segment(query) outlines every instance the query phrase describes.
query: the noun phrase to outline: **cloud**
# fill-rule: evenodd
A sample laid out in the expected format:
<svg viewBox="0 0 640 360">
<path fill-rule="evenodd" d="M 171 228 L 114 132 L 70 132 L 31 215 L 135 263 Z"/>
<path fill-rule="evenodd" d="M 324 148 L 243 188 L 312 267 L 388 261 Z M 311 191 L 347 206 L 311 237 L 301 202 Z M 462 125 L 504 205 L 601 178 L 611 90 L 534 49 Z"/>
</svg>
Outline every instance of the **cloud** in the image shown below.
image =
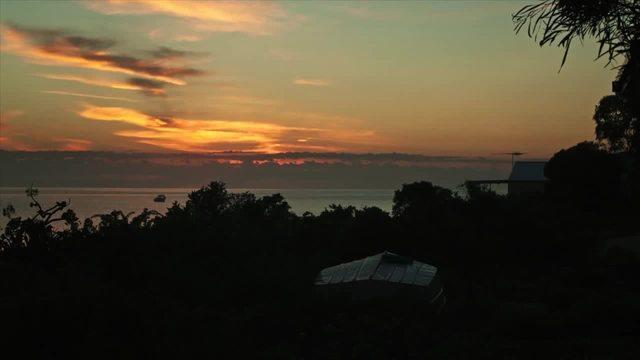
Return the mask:
<svg viewBox="0 0 640 360">
<path fill-rule="evenodd" d="M 203 31 L 222 32 L 240 32 L 252 35 L 268 35 L 291 27 L 302 21 L 305 17 L 290 14 L 277 3 L 261 1 L 249 2 L 182 0 L 108 0 L 106 1 L 88 1 L 84 3 L 91 9 L 109 15 L 133 15 L 160 14 L 188 20 L 189 24 L 195 29 Z"/>
<path fill-rule="evenodd" d="M 32 149 L 30 147 L 22 142 L 15 139 L 13 133 L 14 127 L 9 125 L 8 123 L 18 117 L 24 115 L 24 112 L 20 110 L 9 110 L 0 112 L 0 149 L 7 149 L 27 151 Z"/>
<path fill-rule="evenodd" d="M 75 35 L 59 30 L 29 28 L 11 24 L 2 27 L 1 31 L 3 40 L 2 50 L 28 58 L 35 62 L 44 64 L 74 66 L 96 70 L 122 73 L 137 77 L 142 77 L 176 85 L 182 85 L 186 84 L 185 78 L 204 75 L 203 71 L 189 67 L 168 65 L 156 58 L 145 59 L 125 54 L 111 53 L 110 49 L 116 45 L 115 41 L 107 39 L 90 38 Z"/>
<path fill-rule="evenodd" d="M 54 149 L 64 151 L 85 151 L 91 148 L 92 142 L 87 140 L 75 138 L 62 138 L 30 134 L 23 130 L 29 126 L 25 124 L 17 124 L 9 126 L 7 123 L 18 117 L 23 116 L 24 112 L 20 110 L 11 110 L 9 111 L 0 112 L 0 149 L 25 151 L 46 150 Z"/>
<path fill-rule="evenodd" d="M 151 128 L 161 127 L 168 123 L 164 120 L 140 112 L 135 110 L 118 107 L 100 107 L 88 105 L 78 114 L 81 116 L 90 119 L 108 121 L 120 121 L 142 127 Z"/>
<path fill-rule="evenodd" d="M 152 96 L 164 96 L 166 93 L 163 88 L 165 83 L 156 80 L 143 78 L 137 78 L 133 77 L 128 79 L 127 82 L 128 85 L 136 89 L 141 90 L 144 94 Z"/>
<path fill-rule="evenodd" d="M 203 152 L 237 150 L 267 153 L 287 151 L 338 151 L 351 141 L 374 142 L 375 134 L 369 131 L 361 131 L 346 129 L 327 129 L 287 126 L 266 122 L 217 120 L 211 119 L 192 119 L 164 116 L 158 116 L 131 109 L 119 107 L 103 107 L 87 105 L 78 114 L 87 119 L 103 121 L 114 121 L 132 125 L 134 129 L 116 131 L 115 135 L 134 139 L 140 143 L 152 145 L 165 149 L 195 152 Z M 307 139 L 303 144 L 298 139 Z"/>
<path fill-rule="evenodd" d="M 83 139 L 71 138 L 57 138 L 53 140 L 60 144 L 59 150 L 64 151 L 87 151 L 91 149 L 92 142 L 88 140 Z"/>
<path fill-rule="evenodd" d="M 427 180 L 439 185 L 455 188 L 468 179 L 505 178 L 510 172 L 510 159 L 495 160 L 470 157 L 427 156 L 423 155 L 395 153 L 365 154 L 343 153 L 288 153 L 262 154 L 242 152 L 226 153 L 186 153 L 168 152 L 156 153 L 87 151 L 83 152 L 0 152 L 0 162 L 5 170 L 0 180 L 2 186 L 20 186 L 26 183 L 34 182 L 41 186 L 54 186 L 183 187 L 198 188 L 214 179 L 226 182 L 232 188 L 293 189 L 327 189 L 334 188 L 349 189 L 397 189 L 404 183 Z M 393 191 L 389 190 L 387 195 L 390 202 L 393 195 Z M 51 167 L 61 170 L 52 174 Z"/>
<path fill-rule="evenodd" d="M 153 40 L 164 39 L 169 39 L 173 41 L 180 42 L 196 42 L 202 40 L 205 38 L 201 35 L 193 33 L 181 33 L 175 34 L 175 28 L 168 29 L 165 27 L 161 28 L 155 28 L 148 31 L 147 34 L 148 37 Z"/>
<path fill-rule="evenodd" d="M 299 78 L 298 78 L 293 80 L 293 84 L 307 86 L 328 86 L 331 84 L 328 80 L 322 79 Z"/>
<path fill-rule="evenodd" d="M 10 121 L 20 116 L 24 115 L 24 112 L 20 110 L 8 110 L 10 111 L 6 111 L 0 112 L 0 123 Z"/>
<path fill-rule="evenodd" d="M 197 35 L 193 34 L 180 34 L 174 36 L 173 39 L 174 40 L 178 42 L 196 42 L 202 40 L 202 36 Z"/>
<path fill-rule="evenodd" d="M 2 147 L 17 149 L 26 149 L 26 147 L 10 139 L 11 138 L 7 135 L 12 131 L 8 123 L 9 122 L 18 117 L 23 116 L 24 112 L 20 110 L 9 110 L 0 112 L 0 142 L 2 145 Z"/>
<path fill-rule="evenodd" d="M 3 135 L 1 136 L 0 137 L 0 149 L 7 150 L 27 151 L 31 151 L 35 149 L 30 146 L 9 136 L 5 136 Z"/>
<path fill-rule="evenodd" d="M 55 90 L 44 90 L 43 93 L 79 97 L 110 100 L 115 100 L 129 102 L 137 102 L 139 101 L 126 98 L 106 96 L 87 94 L 72 92 L 63 91 Z"/>
<path fill-rule="evenodd" d="M 168 59 L 174 59 L 188 57 L 198 56 L 207 54 L 201 52 L 179 50 L 164 46 L 161 46 L 156 49 L 148 52 L 153 58 L 167 60 Z"/>
<path fill-rule="evenodd" d="M 26 136 L 23 134 L 15 134 L 11 136 L 0 136 L 0 149 L 12 151 L 48 151 L 52 150 L 57 151 L 90 151 L 93 143 L 88 140 L 73 138 L 64 138 L 38 137 Z"/>
<path fill-rule="evenodd" d="M 166 93 L 164 89 L 166 83 L 150 79 L 140 78 L 130 78 L 125 82 L 115 81 L 110 79 L 87 77 L 77 75 L 65 74 L 34 74 L 37 76 L 49 79 L 55 80 L 72 81 L 95 86 L 125 90 L 132 90 L 139 91 L 147 95 L 156 96 L 164 96 Z"/>
</svg>

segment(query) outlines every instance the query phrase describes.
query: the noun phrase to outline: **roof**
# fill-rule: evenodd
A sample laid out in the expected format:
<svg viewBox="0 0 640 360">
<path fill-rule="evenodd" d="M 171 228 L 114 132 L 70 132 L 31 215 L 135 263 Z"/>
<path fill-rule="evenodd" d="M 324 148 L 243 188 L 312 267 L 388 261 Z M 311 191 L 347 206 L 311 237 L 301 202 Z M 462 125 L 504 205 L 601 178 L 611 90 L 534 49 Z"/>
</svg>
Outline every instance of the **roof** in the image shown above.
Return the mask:
<svg viewBox="0 0 640 360">
<path fill-rule="evenodd" d="M 544 168 L 547 162 L 543 161 L 516 161 L 513 166 L 512 171 L 509 177 L 509 181 L 547 181 L 548 179 L 544 175 Z"/>
<path fill-rule="evenodd" d="M 436 274 L 438 269 L 431 265 L 415 261 L 409 258 L 385 251 L 385 252 L 362 259 L 323 269 L 317 276 L 315 285 L 324 285 L 344 283 L 368 280 L 379 281 L 410 285 L 425 286 L 429 286 Z"/>
</svg>

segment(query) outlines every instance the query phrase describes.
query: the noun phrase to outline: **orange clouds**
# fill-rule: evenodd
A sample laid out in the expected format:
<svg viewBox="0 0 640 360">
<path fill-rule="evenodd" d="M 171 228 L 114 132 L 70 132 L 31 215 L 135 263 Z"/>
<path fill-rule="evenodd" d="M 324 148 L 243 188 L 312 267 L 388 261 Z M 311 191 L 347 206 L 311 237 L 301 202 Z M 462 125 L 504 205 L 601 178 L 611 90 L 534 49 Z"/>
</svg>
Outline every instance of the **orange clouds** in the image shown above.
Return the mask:
<svg viewBox="0 0 640 360">
<path fill-rule="evenodd" d="M 92 142 L 88 140 L 75 138 L 63 137 L 44 137 L 40 135 L 35 136 L 24 131 L 25 129 L 24 124 L 17 123 L 9 125 L 7 124 L 16 118 L 24 115 L 24 112 L 19 110 L 8 111 L 0 112 L 0 149 L 24 151 L 49 150 L 76 151 L 85 151 L 91 149 Z"/>
<path fill-rule="evenodd" d="M 125 98 L 118 97 L 104 96 L 96 95 L 71 92 L 56 90 L 46 90 L 41 92 L 45 93 L 50 94 L 64 95 L 78 97 L 92 98 L 97 99 L 114 100 L 130 102 L 138 102 L 135 100 L 133 100 Z"/>
<path fill-rule="evenodd" d="M 88 106 L 79 113 L 82 117 L 95 120 L 122 122 L 144 128 L 144 130 L 125 130 L 114 133 L 119 136 L 137 139 L 138 142 L 168 149 L 186 151 L 213 151 L 237 149 L 266 152 L 272 152 L 277 144 L 279 138 L 286 132 L 314 131 L 314 129 L 308 129 L 290 128 L 267 123 L 217 120 L 192 120 L 176 118 L 164 118 L 152 116 L 135 110 L 116 107 L 102 107 Z"/>
<path fill-rule="evenodd" d="M 166 93 L 163 88 L 163 82 L 154 82 L 153 80 L 132 78 L 125 82 L 121 82 L 108 79 L 104 79 L 88 77 L 84 77 L 76 75 L 66 74 L 37 74 L 36 76 L 54 80 L 72 81 L 95 86 L 126 90 L 131 90 L 147 92 L 151 95 L 158 96 L 164 96 Z"/>
<path fill-rule="evenodd" d="M 24 114 L 24 112 L 20 110 L 12 110 L 0 112 L 0 148 L 8 149 L 23 150 L 29 150 L 28 146 L 20 142 L 13 139 L 9 136 L 11 131 L 8 122 Z"/>
<path fill-rule="evenodd" d="M 310 86 L 327 86 L 331 84 L 328 80 L 322 79 L 315 79 L 297 78 L 299 79 L 294 79 L 293 84 L 299 85 Z"/>
<path fill-rule="evenodd" d="M 24 114 L 24 112 L 20 110 L 12 110 L 8 111 L 0 112 L 0 124 L 2 124 L 2 122 L 7 122 Z"/>
<path fill-rule="evenodd" d="M 265 122 L 216 120 L 190 119 L 155 116 L 132 109 L 117 107 L 102 107 L 87 105 L 78 115 L 88 119 L 103 121 L 114 121 L 135 126 L 138 129 L 118 130 L 114 134 L 122 137 L 135 139 L 137 142 L 172 150 L 203 152 L 237 150 L 270 153 L 289 151 L 337 151 L 343 149 L 339 144 L 344 144 L 353 139 L 373 141 L 374 134 L 370 132 L 359 132 L 352 130 L 323 129 L 286 126 Z M 303 138 L 307 142 L 298 142 Z"/>
<path fill-rule="evenodd" d="M 92 147 L 92 142 L 88 140 L 71 138 L 53 138 L 49 139 L 33 138 L 28 139 L 28 142 L 23 139 L 17 139 L 13 137 L 5 136 L 0 136 L 0 148 L 5 150 L 16 151 L 89 151 Z M 48 143 L 46 145 L 42 144 L 44 142 Z"/>
<path fill-rule="evenodd" d="M 196 30 L 220 32 L 241 32 L 253 35 L 268 35 L 285 28 L 291 27 L 304 18 L 288 14 L 279 4 L 262 1 L 249 2 L 215 1 L 181 0 L 108 0 L 87 2 L 87 7 L 105 14 L 131 14 L 135 15 L 148 14 L 162 14 L 178 18 L 187 19 Z"/>
<path fill-rule="evenodd" d="M 67 151 L 86 151 L 91 149 L 92 142 L 87 140 L 82 139 L 70 138 L 59 138 L 55 140 L 61 144 L 58 150 Z"/>
<path fill-rule="evenodd" d="M 103 71 L 116 72 L 150 80 L 177 85 L 185 85 L 185 77 L 204 75 L 202 71 L 187 67 L 170 65 L 166 63 L 167 58 L 155 56 L 146 59 L 124 54 L 117 54 L 110 51 L 115 44 L 113 40 L 84 37 L 57 30 L 28 28 L 15 25 L 9 25 L 1 27 L 2 39 L 2 50 L 25 57 L 37 63 L 52 65 L 60 65 L 73 66 Z M 171 55 L 186 55 L 181 52 L 175 51 Z M 162 48 L 158 50 L 166 52 L 168 48 Z"/>
<path fill-rule="evenodd" d="M 35 149 L 24 143 L 12 138 L 11 137 L 2 135 L 1 137 L 0 135 L 0 149 L 6 150 L 29 151 L 35 150 Z"/>
<path fill-rule="evenodd" d="M 116 107 L 98 107 L 87 105 L 84 110 L 79 113 L 80 116 L 90 119 L 108 121 L 120 121 L 142 127 L 152 128 L 166 125 L 166 121 L 147 115 L 131 109 Z"/>
</svg>

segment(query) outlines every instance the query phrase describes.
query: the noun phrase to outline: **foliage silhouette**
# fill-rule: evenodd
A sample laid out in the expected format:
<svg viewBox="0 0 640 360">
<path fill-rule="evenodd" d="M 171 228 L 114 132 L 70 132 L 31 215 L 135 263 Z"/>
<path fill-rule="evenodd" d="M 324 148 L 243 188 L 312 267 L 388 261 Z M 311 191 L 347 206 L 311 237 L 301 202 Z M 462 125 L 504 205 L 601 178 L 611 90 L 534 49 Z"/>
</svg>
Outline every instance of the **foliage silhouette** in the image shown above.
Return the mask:
<svg viewBox="0 0 640 360">
<path fill-rule="evenodd" d="M 594 1 L 572 0 L 544 0 L 535 4 L 524 6 L 512 16 L 517 34 L 526 28 L 528 36 L 539 40 L 540 46 L 556 44 L 564 49 L 561 67 L 565 64 L 571 45 L 575 39 L 581 42 L 590 37 L 595 38 L 599 46 L 596 59 L 606 57 L 608 66 L 621 59 L 619 63 L 617 80 L 614 84 L 614 90 L 624 103 L 623 108 L 612 98 L 605 98 L 604 109 L 597 111 L 594 117 L 606 138 L 612 135 L 613 145 L 618 146 L 620 139 L 631 139 L 631 149 L 637 158 L 636 170 L 640 171 L 640 100 L 640 38 L 640 0 L 600 0 Z M 603 118 L 607 113 L 611 114 L 611 109 L 629 113 L 630 117 L 614 117 L 616 132 L 622 132 L 625 136 L 612 133 L 598 121 L 615 125 Z M 626 129 L 620 128 L 624 124 Z"/>
<path fill-rule="evenodd" d="M 539 41 L 540 46 L 555 44 L 565 49 L 561 64 L 564 65 L 573 40 L 583 41 L 588 37 L 594 37 L 599 44 L 597 58 L 606 57 L 609 65 L 621 55 L 629 60 L 632 44 L 638 40 L 638 24 L 640 24 L 640 3 L 636 0 L 601 0 L 593 1 L 571 0 L 544 0 L 534 4 L 525 6 L 513 15 L 516 33 L 526 28 L 528 35 Z"/>
<path fill-rule="evenodd" d="M 95 357 L 163 357 L 216 356 L 232 350 L 236 357 L 298 358 L 382 358 L 467 357 L 471 352 L 480 357 L 530 357 L 531 353 L 575 357 L 596 356 L 602 348 L 620 357 L 630 354 L 636 343 L 622 340 L 613 350 L 607 341 L 612 337 L 640 335 L 638 324 L 621 320 L 640 315 L 636 304 L 638 264 L 632 262 L 614 283 L 604 279 L 612 275 L 606 259 L 597 255 L 598 233 L 625 234 L 638 230 L 633 208 L 597 213 L 571 202 L 558 203 L 556 196 L 505 197 L 482 189 L 470 189 L 466 198 L 427 182 L 407 184 L 395 193 L 392 215 L 379 209 L 334 205 L 319 214 L 295 215 L 281 194 L 259 197 L 249 193 L 229 193 L 223 183 L 214 182 L 189 194 L 185 204 L 173 203 L 164 215 L 146 209 L 137 215 L 113 211 L 83 221 L 69 215 L 61 228 L 49 225 L 41 218 L 12 218 L 0 238 L 0 310 L 8 333 L 1 338 L 27 357 L 48 357 L 89 354 Z M 423 306 L 387 302 L 354 304 L 324 303 L 313 295 L 313 278 L 322 268 L 383 251 L 395 251 L 438 266 L 443 276 L 448 303 L 443 314 L 436 318 Z M 612 317 L 591 317 L 596 308 L 616 306 Z M 561 186 L 574 178 L 555 175 L 551 166 L 553 186 Z M 593 144 L 576 146 L 593 157 L 601 156 Z M 558 154 L 559 161 L 575 149 Z M 584 317 L 593 321 L 585 326 Z"/>
<path fill-rule="evenodd" d="M 596 124 L 596 139 L 606 142 L 610 151 L 615 152 L 630 151 L 633 139 L 637 130 L 636 120 L 632 116 L 628 107 L 624 100 L 619 95 L 609 95 L 602 98 L 596 108 L 593 118 Z"/>
<path fill-rule="evenodd" d="M 550 193 L 554 196 L 562 198 L 580 205 L 604 211 L 609 209 L 609 205 L 620 201 L 620 195 L 621 167 L 615 156 L 599 148 L 597 144 L 590 142 L 582 142 L 568 149 L 559 151 L 550 159 L 545 167 L 545 176 L 551 180 L 549 187 Z"/>
</svg>

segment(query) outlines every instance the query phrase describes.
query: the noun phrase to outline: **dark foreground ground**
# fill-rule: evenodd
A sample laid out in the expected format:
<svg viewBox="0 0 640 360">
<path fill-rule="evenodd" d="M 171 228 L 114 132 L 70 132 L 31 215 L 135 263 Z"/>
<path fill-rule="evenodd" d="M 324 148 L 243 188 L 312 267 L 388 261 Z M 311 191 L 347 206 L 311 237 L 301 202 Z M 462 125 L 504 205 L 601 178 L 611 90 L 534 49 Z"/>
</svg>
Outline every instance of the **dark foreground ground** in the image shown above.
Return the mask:
<svg viewBox="0 0 640 360">
<path fill-rule="evenodd" d="M 33 219 L 13 219 L 4 231 L 0 256 L 0 346 L 4 354 L 16 353 L 26 358 L 65 358 L 72 355 L 94 358 L 165 358 L 208 357 L 318 359 L 334 358 L 437 359 L 496 358 L 501 359 L 630 359 L 639 356 L 640 324 L 640 263 L 633 250 L 608 246 L 607 238 L 632 235 L 638 231 L 636 203 L 625 197 L 602 195 L 596 203 L 561 197 L 551 190 L 546 195 L 507 197 L 472 188 L 464 198 L 429 183 L 409 184 L 396 192 L 392 215 L 376 208 L 333 207 L 317 216 L 291 214 L 285 199 L 277 195 L 259 198 L 249 194 L 228 194 L 222 184 L 214 183 L 190 194 L 187 204 L 172 206 L 165 216 L 146 211 L 135 218 L 115 211 L 82 223 L 61 204 L 53 209 L 42 208 Z M 314 296 L 313 281 L 319 269 L 377 253 L 388 250 L 438 266 L 449 302 L 438 316 L 424 303 L 403 299 L 364 303 L 326 302 Z M 51 224 L 57 217 L 67 224 L 64 231 L 54 231 Z"/>
</svg>

